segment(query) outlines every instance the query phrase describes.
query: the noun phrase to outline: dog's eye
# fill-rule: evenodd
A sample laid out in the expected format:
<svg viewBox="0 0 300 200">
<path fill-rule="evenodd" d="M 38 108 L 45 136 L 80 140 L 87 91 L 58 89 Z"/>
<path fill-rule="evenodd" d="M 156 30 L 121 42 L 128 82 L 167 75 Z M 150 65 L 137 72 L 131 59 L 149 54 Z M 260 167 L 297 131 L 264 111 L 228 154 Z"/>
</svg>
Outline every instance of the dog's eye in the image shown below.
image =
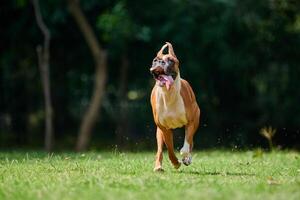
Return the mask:
<svg viewBox="0 0 300 200">
<path fill-rule="evenodd" d="M 174 64 L 174 61 L 169 59 L 168 62 L 169 66 L 170 65 Z"/>
</svg>

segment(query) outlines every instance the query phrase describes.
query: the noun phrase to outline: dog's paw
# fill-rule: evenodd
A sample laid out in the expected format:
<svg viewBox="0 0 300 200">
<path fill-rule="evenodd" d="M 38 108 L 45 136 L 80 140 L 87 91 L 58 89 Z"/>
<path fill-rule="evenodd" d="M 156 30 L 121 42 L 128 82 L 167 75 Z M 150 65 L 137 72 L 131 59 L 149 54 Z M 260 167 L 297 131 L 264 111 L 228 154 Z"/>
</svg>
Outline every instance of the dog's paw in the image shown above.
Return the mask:
<svg viewBox="0 0 300 200">
<path fill-rule="evenodd" d="M 190 153 L 186 153 L 181 155 L 183 156 L 182 160 L 182 163 L 187 166 L 191 164 L 192 162 L 192 157 Z"/>
<path fill-rule="evenodd" d="M 164 169 L 160 166 L 158 167 L 156 167 L 152 170 L 155 172 L 164 172 Z"/>
<path fill-rule="evenodd" d="M 181 162 L 179 160 L 178 163 L 174 164 L 173 165 L 175 169 L 176 169 L 180 168 L 181 164 Z"/>
</svg>

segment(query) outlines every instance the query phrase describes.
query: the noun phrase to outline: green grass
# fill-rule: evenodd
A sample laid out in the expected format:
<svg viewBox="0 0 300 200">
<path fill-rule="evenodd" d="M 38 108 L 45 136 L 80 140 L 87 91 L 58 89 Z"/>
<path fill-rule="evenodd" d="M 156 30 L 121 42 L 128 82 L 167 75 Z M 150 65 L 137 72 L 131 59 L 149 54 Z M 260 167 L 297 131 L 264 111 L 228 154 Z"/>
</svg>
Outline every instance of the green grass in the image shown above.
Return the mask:
<svg viewBox="0 0 300 200">
<path fill-rule="evenodd" d="M 251 152 L 207 151 L 194 153 L 193 163 L 190 167 L 183 166 L 178 170 L 173 169 L 165 154 L 164 161 L 165 173 L 156 173 L 152 172 L 154 157 L 154 153 L 126 153 L 92 152 L 83 154 L 63 153 L 49 155 L 44 153 L 4 152 L 0 153 L 0 199 L 110 199 L 181 199 L 289 199 L 300 199 L 300 154 L 296 152 L 278 152 L 259 154 Z"/>
</svg>

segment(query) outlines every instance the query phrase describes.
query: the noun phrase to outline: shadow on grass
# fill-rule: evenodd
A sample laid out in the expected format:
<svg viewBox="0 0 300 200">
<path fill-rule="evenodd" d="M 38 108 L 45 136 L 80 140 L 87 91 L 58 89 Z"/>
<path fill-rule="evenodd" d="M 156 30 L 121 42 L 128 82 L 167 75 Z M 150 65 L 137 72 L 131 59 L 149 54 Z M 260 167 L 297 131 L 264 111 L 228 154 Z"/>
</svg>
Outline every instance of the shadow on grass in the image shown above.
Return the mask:
<svg viewBox="0 0 300 200">
<path fill-rule="evenodd" d="M 178 173 L 185 174 L 197 175 L 206 176 L 219 176 L 217 175 L 226 176 L 256 176 L 256 174 L 251 173 L 235 172 L 212 172 L 202 171 L 204 172 L 198 171 L 178 171 Z"/>
</svg>

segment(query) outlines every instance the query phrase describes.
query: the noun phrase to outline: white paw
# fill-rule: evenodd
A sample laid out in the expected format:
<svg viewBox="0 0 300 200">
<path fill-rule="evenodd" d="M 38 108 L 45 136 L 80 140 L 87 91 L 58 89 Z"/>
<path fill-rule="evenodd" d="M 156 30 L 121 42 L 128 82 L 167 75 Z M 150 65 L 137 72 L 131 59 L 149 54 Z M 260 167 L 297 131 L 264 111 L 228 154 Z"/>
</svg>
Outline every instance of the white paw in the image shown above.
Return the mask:
<svg viewBox="0 0 300 200">
<path fill-rule="evenodd" d="M 181 148 L 180 153 L 181 155 L 188 154 L 190 150 L 190 146 L 185 140 L 183 147 Z"/>
<path fill-rule="evenodd" d="M 192 162 L 192 157 L 190 153 L 185 152 L 181 152 L 182 157 L 183 155 L 182 162 L 183 164 L 187 166 L 191 164 Z"/>
</svg>

